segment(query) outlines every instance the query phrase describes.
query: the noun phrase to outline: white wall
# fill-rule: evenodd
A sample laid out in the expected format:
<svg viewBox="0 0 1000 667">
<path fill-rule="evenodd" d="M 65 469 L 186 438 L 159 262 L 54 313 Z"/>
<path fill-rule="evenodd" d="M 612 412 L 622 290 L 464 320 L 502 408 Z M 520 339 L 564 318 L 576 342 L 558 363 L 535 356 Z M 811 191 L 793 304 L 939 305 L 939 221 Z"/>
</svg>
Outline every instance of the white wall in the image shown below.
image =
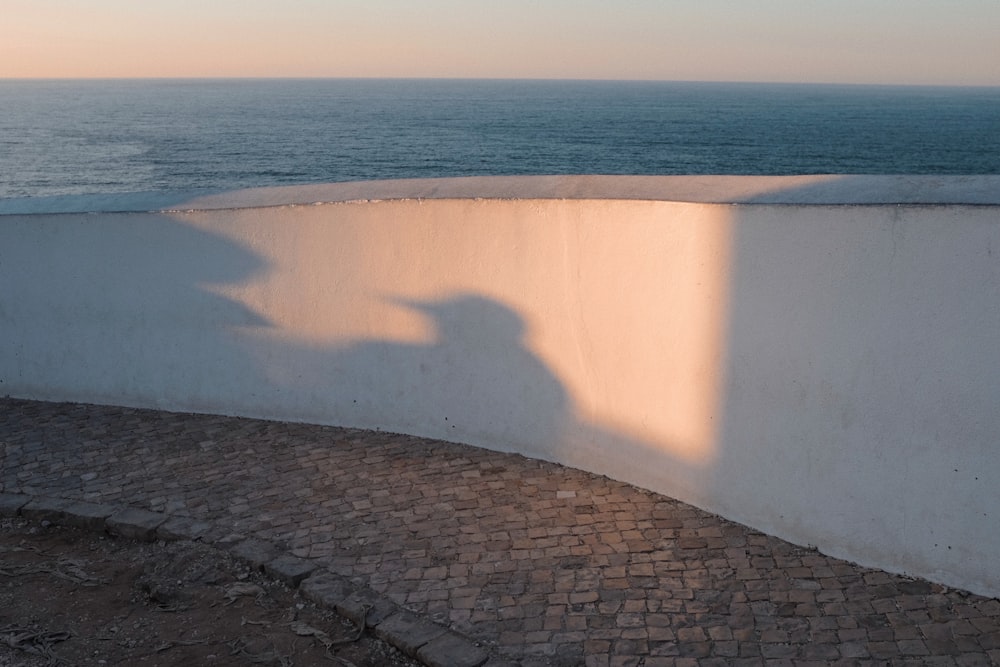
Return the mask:
<svg viewBox="0 0 1000 667">
<path fill-rule="evenodd" d="M 0 202 L 0 393 L 29 398 L 88 401 L 360 426 L 436 437 L 553 460 L 638 484 L 827 553 L 993 595 L 1000 591 L 1000 254 L 1000 178 L 869 178 L 567 177 L 388 182 L 249 191 L 172 203 L 159 212 L 83 214 L 92 200 Z"/>
</svg>

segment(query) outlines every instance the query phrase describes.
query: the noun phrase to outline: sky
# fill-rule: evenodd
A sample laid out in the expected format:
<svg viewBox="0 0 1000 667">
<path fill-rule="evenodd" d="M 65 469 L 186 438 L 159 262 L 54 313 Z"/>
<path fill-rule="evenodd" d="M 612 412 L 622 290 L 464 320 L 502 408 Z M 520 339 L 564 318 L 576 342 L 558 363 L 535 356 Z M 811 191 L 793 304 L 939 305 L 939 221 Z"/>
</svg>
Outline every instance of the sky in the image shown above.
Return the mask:
<svg viewBox="0 0 1000 667">
<path fill-rule="evenodd" d="M 970 85 L 1000 85 L 1000 0 L 0 0 L 0 78 L 237 77 L 383 77 L 540 78 Z"/>
</svg>

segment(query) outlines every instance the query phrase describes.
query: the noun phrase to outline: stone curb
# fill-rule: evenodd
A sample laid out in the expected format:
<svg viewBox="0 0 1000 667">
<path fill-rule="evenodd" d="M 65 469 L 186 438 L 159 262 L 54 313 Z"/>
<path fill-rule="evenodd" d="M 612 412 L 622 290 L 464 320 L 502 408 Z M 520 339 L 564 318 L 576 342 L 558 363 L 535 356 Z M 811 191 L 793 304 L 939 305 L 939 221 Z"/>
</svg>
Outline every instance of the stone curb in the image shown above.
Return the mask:
<svg viewBox="0 0 1000 667">
<path fill-rule="evenodd" d="M 61 499 L 42 496 L 38 496 L 33 498 L 21 508 L 19 513 L 26 518 L 35 521 L 42 522 L 63 523 L 66 515 L 65 510 L 74 504 L 72 501 Z"/>
<path fill-rule="evenodd" d="M 306 599 L 335 612 L 370 631 L 405 654 L 429 667 L 491 667 L 505 664 L 466 638 L 425 618 L 401 608 L 388 598 L 367 587 L 356 585 L 347 579 L 290 554 L 273 542 L 254 538 L 244 539 L 210 523 L 133 508 L 31 495 L 0 493 L 0 517 L 17 517 L 69 526 L 139 541 L 174 540 L 200 541 L 225 551 L 269 576 L 299 590 Z"/>
<path fill-rule="evenodd" d="M 66 508 L 63 519 L 67 525 L 93 531 L 103 531 L 107 529 L 107 519 L 117 513 L 121 508 L 109 505 L 86 502 L 77 502 Z"/>
<path fill-rule="evenodd" d="M 106 518 L 106 529 L 111 535 L 144 541 L 154 541 L 157 537 L 157 528 L 168 520 L 167 515 L 134 508 L 123 508 Z"/>
<path fill-rule="evenodd" d="M 181 540 L 196 541 L 201 539 L 211 531 L 212 525 L 206 522 L 199 521 L 182 517 L 175 517 L 169 519 L 157 528 L 157 534 L 159 538 L 169 541 L 176 540 Z"/>
<path fill-rule="evenodd" d="M 427 643 L 445 633 L 445 628 L 433 623 L 429 620 L 407 611 L 400 611 L 387 618 L 375 628 L 375 635 L 392 643 L 409 656 L 415 658 L 418 650 Z M 392 642 L 393 637 L 396 641 Z"/>
<path fill-rule="evenodd" d="M 318 566 L 308 560 L 289 555 L 281 555 L 264 565 L 264 572 L 270 576 L 281 581 L 290 587 L 297 588 L 304 579 L 317 570 Z"/>
<path fill-rule="evenodd" d="M 268 541 L 251 538 L 236 543 L 230 546 L 228 550 L 233 556 L 249 565 L 256 570 L 263 571 L 265 565 L 279 556 L 282 552 L 278 546 Z"/>
<path fill-rule="evenodd" d="M 479 667 L 490 657 L 478 647 L 457 635 L 449 632 L 432 640 L 417 650 L 416 658 L 429 667 Z"/>
<path fill-rule="evenodd" d="M 31 499 L 30 497 L 18 494 L 14 494 L 0 493 L 0 516 L 5 517 L 15 517 L 19 515 L 20 511 Z"/>
</svg>

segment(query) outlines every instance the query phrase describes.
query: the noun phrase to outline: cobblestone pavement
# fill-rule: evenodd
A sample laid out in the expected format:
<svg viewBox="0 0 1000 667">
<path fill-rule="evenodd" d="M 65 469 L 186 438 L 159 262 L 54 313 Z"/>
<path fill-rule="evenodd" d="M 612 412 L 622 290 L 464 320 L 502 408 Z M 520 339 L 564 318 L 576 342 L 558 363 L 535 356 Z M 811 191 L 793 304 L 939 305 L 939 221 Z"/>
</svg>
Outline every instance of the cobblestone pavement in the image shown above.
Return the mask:
<svg viewBox="0 0 1000 667">
<path fill-rule="evenodd" d="M 1 399 L 0 404 L 0 492 L 115 504 L 208 522 L 234 534 L 277 542 L 291 553 L 374 590 L 404 608 L 448 627 L 483 647 L 497 664 L 548 665 L 709 665 L 908 664 L 977 665 L 1000 664 L 1000 601 L 859 566 L 794 546 L 671 499 L 595 475 L 536 460 L 410 436 L 320 426 L 121 408 Z"/>
</svg>

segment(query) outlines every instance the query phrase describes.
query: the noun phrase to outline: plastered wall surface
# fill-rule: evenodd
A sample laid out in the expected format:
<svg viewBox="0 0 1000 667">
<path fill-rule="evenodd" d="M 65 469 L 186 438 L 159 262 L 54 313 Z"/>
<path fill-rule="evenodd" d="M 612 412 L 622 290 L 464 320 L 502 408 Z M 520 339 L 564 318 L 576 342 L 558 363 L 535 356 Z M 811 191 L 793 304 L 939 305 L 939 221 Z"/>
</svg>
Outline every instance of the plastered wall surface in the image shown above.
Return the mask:
<svg viewBox="0 0 1000 667">
<path fill-rule="evenodd" d="M 394 182 L 272 189 L 157 202 L 100 200 L 104 212 L 86 212 L 95 200 L 0 201 L 0 393 L 24 398 L 85 401 L 378 428 L 440 438 L 557 461 L 643 486 L 827 553 L 991 595 L 1000 595 L 1000 258 L 1000 178 L 927 179 L 894 177 L 688 178 L 540 177 Z"/>
</svg>

